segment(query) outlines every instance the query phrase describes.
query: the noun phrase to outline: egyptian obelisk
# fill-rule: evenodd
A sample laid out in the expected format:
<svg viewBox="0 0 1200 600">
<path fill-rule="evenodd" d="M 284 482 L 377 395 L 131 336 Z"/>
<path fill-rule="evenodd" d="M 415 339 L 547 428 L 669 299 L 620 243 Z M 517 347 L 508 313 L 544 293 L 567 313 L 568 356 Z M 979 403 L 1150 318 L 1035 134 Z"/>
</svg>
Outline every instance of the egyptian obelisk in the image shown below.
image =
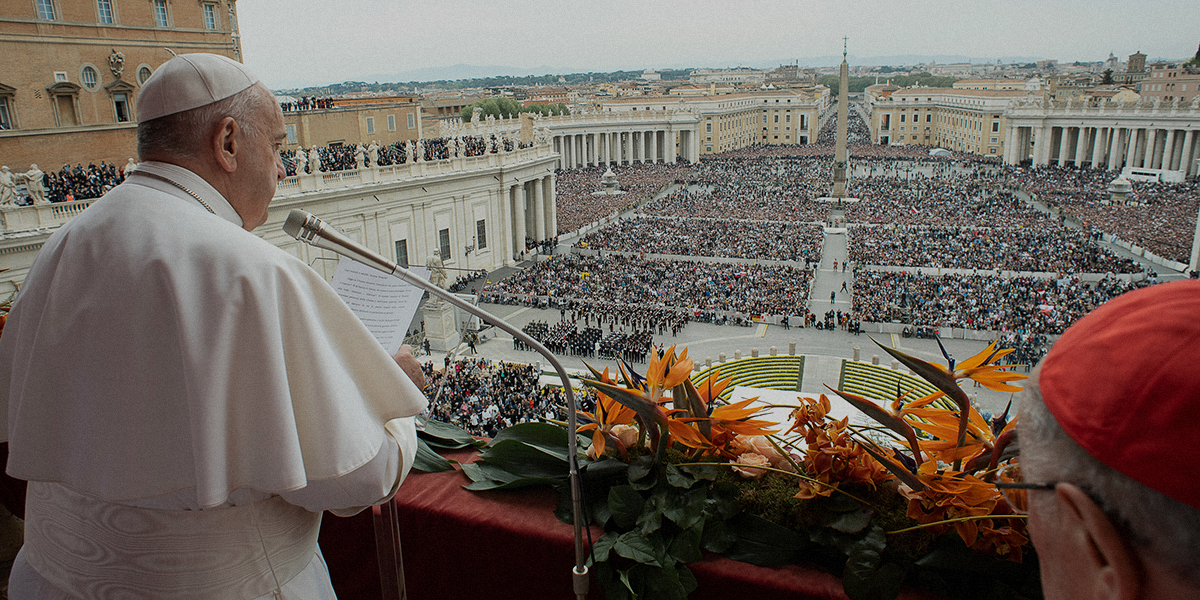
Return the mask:
<svg viewBox="0 0 1200 600">
<path fill-rule="evenodd" d="M 847 168 L 848 164 L 847 147 L 847 138 L 848 84 L 848 69 L 846 42 L 847 38 L 844 38 L 844 44 L 843 61 L 840 68 L 840 78 L 837 113 L 837 134 L 834 165 L 833 166 L 833 184 L 831 197 L 839 199 L 847 198 Z"/>
</svg>

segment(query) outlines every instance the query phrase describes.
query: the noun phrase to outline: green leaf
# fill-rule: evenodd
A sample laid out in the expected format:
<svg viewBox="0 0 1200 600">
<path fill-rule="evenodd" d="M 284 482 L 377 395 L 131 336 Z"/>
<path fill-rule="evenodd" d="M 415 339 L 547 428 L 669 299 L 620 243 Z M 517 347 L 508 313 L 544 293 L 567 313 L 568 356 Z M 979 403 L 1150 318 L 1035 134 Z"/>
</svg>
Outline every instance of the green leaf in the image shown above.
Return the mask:
<svg viewBox="0 0 1200 600">
<path fill-rule="evenodd" d="M 652 566 L 661 567 L 661 564 L 656 557 L 657 551 L 648 539 L 634 530 L 620 535 L 612 548 L 619 555 L 639 563 Z"/>
<path fill-rule="evenodd" d="M 520 477 L 492 465 L 477 462 L 475 463 L 461 463 L 460 465 L 463 470 L 464 474 L 474 482 L 485 482 L 489 481 L 510 482 L 519 479 Z"/>
<path fill-rule="evenodd" d="M 643 479 L 654 470 L 654 466 L 652 458 L 644 455 L 634 459 L 628 468 L 629 481 L 637 481 Z"/>
<path fill-rule="evenodd" d="M 666 480 L 669 485 L 679 488 L 690 488 L 696 481 L 693 477 L 682 472 L 673 465 L 668 464 L 665 468 Z"/>
<path fill-rule="evenodd" d="M 622 529 L 630 529 L 636 524 L 645 504 L 645 500 L 638 491 L 627 485 L 611 487 L 607 496 L 609 510 L 616 525 Z"/>
<path fill-rule="evenodd" d="M 481 451 L 479 461 L 500 467 L 509 472 L 522 477 L 552 478 L 565 479 L 569 476 L 566 457 L 549 452 L 542 448 L 513 439 L 506 439 L 498 442 L 494 441 Z"/>
<path fill-rule="evenodd" d="M 859 533 L 869 525 L 874 514 L 873 510 L 860 506 L 859 510 L 843 513 L 838 516 L 827 526 L 843 533 Z"/>
<path fill-rule="evenodd" d="M 702 487 L 683 493 L 670 493 L 666 495 L 662 511 L 664 515 L 682 529 L 690 528 L 702 518 L 708 491 Z"/>
<path fill-rule="evenodd" d="M 594 544 L 592 549 L 595 562 L 603 562 L 608 560 L 610 551 L 617 540 L 618 534 L 614 532 L 610 532 L 605 534 Z"/>
<path fill-rule="evenodd" d="M 699 465 L 679 464 L 676 468 L 691 475 L 696 479 L 712 481 L 716 479 L 719 474 L 718 467 L 711 465 Z"/>
<path fill-rule="evenodd" d="M 413 468 L 428 473 L 450 471 L 454 470 L 453 465 L 444 458 L 431 449 L 425 440 L 418 438 L 417 451 L 414 458 Z"/>
<path fill-rule="evenodd" d="M 810 543 L 798 533 L 754 515 L 740 514 L 726 521 L 726 525 L 736 537 L 736 542 L 722 554 L 731 559 L 762 566 L 777 566 L 792 563 Z"/>
<path fill-rule="evenodd" d="M 705 524 L 702 534 L 702 538 L 701 542 L 704 549 L 720 554 L 724 553 L 737 541 L 737 537 L 731 532 L 727 528 L 724 521 L 709 519 Z"/>
<path fill-rule="evenodd" d="M 637 529 L 644 535 L 650 535 L 661 527 L 662 507 L 661 498 L 657 496 L 651 496 L 646 502 L 642 512 L 639 516 L 636 523 Z"/>
<path fill-rule="evenodd" d="M 568 460 L 568 436 L 566 430 L 557 425 L 546 423 L 529 422 L 527 423 L 520 423 L 501 430 L 489 444 L 489 446 L 494 446 L 507 440 L 515 440 L 537 448 L 546 453 L 559 458 L 564 462 Z"/>
<path fill-rule="evenodd" d="M 878 597 L 875 594 L 875 578 L 886 543 L 886 538 L 881 527 L 875 526 L 864 537 L 850 546 L 848 556 L 843 573 L 843 584 L 846 594 L 853 600 L 873 600 Z"/>
<path fill-rule="evenodd" d="M 668 553 L 678 561 L 684 563 L 696 562 L 702 559 L 701 550 L 701 542 L 703 531 L 703 524 L 697 524 L 697 525 L 682 531 L 678 534 L 668 547 Z"/>
<path fill-rule="evenodd" d="M 546 478 L 524 477 L 510 482 L 492 481 L 488 481 L 472 482 L 463 488 L 472 491 L 503 490 L 514 490 L 532 486 L 545 485 L 559 485 L 562 483 L 560 479 Z"/>
<path fill-rule="evenodd" d="M 452 424 L 433 419 L 426 419 L 422 416 L 417 418 L 419 422 L 424 421 L 424 430 L 418 432 L 418 437 L 425 440 L 431 445 L 448 449 L 458 449 L 482 445 L 486 442 L 477 439 L 468 432 Z"/>
</svg>

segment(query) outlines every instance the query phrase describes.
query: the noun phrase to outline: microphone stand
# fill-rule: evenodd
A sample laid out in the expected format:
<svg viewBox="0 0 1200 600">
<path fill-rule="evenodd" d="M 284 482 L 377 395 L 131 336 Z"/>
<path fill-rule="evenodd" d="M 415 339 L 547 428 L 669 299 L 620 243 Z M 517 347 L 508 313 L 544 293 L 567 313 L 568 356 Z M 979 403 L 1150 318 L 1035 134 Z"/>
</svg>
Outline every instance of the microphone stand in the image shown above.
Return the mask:
<svg viewBox="0 0 1200 600">
<path fill-rule="evenodd" d="M 312 214 L 299 209 L 292 209 L 283 227 L 284 232 L 302 242 L 331 251 L 394 276 L 428 292 L 434 297 L 445 301 L 496 326 L 532 348 L 548 360 L 560 377 L 568 405 L 568 456 L 576 563 L 572 571 L 573 590 L 578 600 L 586 600 L 589 587 L 587 560 L 583 540 L 583 516 L 577 456 L 577 407 L 569 377 L 561 364 L 550 351 L 537 341 L 512 325 L 480 308 L 466 302 L 362 245 L 351 240 Z"/>
</svg>

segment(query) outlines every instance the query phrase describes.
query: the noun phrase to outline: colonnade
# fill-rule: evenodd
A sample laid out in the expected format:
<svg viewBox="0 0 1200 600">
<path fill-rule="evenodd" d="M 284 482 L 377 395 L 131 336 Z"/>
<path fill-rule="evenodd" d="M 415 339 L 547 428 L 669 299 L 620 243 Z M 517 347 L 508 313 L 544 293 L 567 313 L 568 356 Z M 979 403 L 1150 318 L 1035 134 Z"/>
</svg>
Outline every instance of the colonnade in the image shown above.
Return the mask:
<svg viewBox="0 0 1200 600">
<path fill-rule="evenodd" d="M 1200 125 L 1180 127 L 1167 126 L 1157 127 L 1150 125 L 1123 126 L 1116 124 L 1109 126 L 1062 126 L 1046 125 L 1038 127 L 1010 125 L 1007 132 L 1004 160 L 1005 164 L 1018 164 L 1032 158 L 1033 164 L 1085 167 L 1110 170 L 1120 170 L 1125 167 L 1179 171 L 1190 177 L 1198 174 Z"/>
<path fill-rule="evenodd" d="M 568 133 L 553 135 L 553 147 L 560 155 L 559 167 L 565 169 L 588 166 L 615 165 L 642 163 L 675 163 L 678 155 L 689 161 L 696 161 L 698 149 L 694 149 L 694 134 L 690 131 L 677 131 L 666 129 L 643 130 L 633 130 Z"/>
<path fill-rule="evenodd" d="M 557 234 L 557 218 L 555 196 L 555 177 L 551 174 L 545 176 L 524 181 L 514 180 L 506 183 L 502 192 L 501 207 L 504 212 L 506 230 L 511 232 L 511 255 L 517 256 L 526 251 L 527 242 L 538 242 L 555 238 Z"/>
</svg>

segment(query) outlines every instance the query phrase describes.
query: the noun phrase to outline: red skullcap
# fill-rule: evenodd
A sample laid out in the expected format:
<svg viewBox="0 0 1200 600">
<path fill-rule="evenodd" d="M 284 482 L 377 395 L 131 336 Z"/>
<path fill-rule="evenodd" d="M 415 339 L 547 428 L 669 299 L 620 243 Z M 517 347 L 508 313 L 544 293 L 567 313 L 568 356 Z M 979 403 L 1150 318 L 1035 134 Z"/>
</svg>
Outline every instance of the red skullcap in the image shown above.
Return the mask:
<svg viewBox="0 0 1200 600">
<path fill-rule="evenodd" d="M 1200 509 L 1200 470 L 1193 450 L 1200 445 L 1200 280 L 1183 280 L 1128 292 L 1094 310 L 1069 328 L 1051 349 L 1042 364 L 1038 382 L 1045 404 L 1064 431 L 1092 456 L 1125 475 L 1184 504 Z"/>
</svg>

